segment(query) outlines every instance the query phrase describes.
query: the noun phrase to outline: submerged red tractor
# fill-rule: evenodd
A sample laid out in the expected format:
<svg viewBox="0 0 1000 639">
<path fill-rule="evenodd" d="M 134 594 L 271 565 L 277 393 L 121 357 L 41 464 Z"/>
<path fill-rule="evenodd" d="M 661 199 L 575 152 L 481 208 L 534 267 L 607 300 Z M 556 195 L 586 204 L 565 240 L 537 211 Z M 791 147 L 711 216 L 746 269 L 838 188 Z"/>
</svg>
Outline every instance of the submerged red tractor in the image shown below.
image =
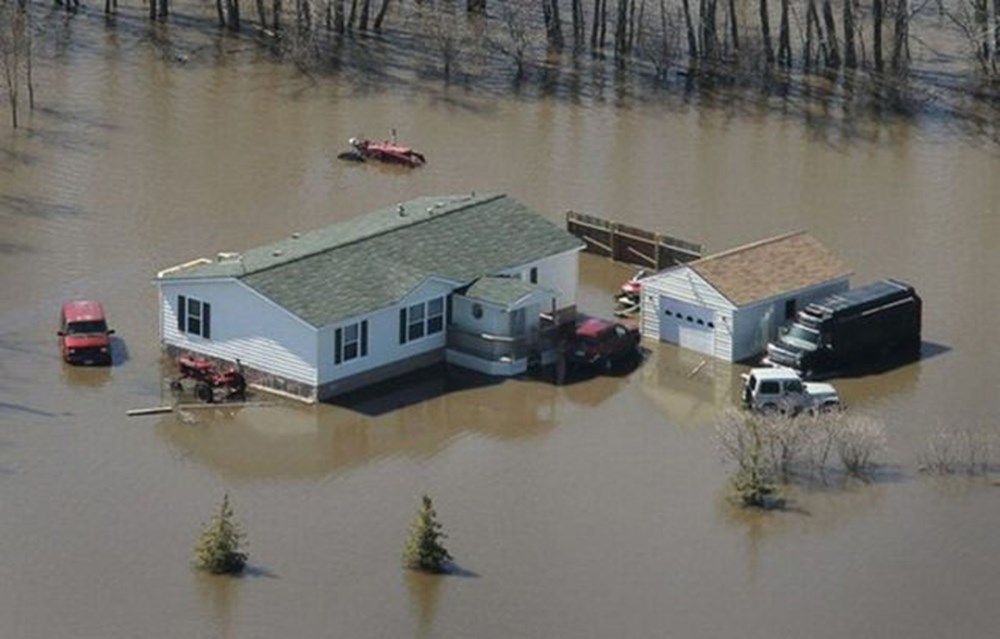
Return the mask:
<svg viewBox="0 0 1000 639">
<path fill-rule="evenodd" d="M 180 375 L 171 382 L 171 388 L 176 391 L 183 390 L 185 380 L 194 381 L 194 395 L 200 400 L 207 403 L 214 403 L 220 401 L 245 401 L 247 386 L 243 366 L 238 358 L 234 365 L 221 366 L 206 358 L 185 354 L 176 359 Z"/>
</svg>

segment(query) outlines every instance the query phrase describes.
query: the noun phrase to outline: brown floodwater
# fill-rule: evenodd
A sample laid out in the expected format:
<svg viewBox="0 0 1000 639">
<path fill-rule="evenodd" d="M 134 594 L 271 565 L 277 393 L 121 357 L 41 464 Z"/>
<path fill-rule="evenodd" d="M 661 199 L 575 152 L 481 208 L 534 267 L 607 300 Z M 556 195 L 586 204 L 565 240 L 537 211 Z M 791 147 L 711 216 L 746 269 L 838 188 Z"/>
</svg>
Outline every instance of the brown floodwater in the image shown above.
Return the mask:
<svg viewBox="0 0 1000 639">
<path fill-rule="evenodd" d="M 16 132 L 0 126 L 0 583 L 0 635 L 5 638 L 268 637 L 898 637 L 993 636 L 1000 625 L 1000 488 L 982 479 L 934 480 L 916 474 L 917 456 L 936 429 L 995 425 L 1000 393 L 994 318 L 1000 316 L 1000 191 L 998 147 L 933 119 L 878 124 L 852 116 L 813 118 L 799 108 L 691 106 L 673 100 L 525 95 L 501 98 L 431 82 L 388 82 L 375 88 L 337 77 L 311 79 L 232 45 L 229 56 L 179 64 L 129 36 L 81 20 L 39 72 L 39 107 Z M 568 208 L 591 212 L 703 243 L 712 251 L 795 229 L 808 229 L 853 266 L 857 284 L 888 275 L 914 282 L 925 300 L 923 360 L 898 369 L 835 382 L 852 409 L 884 420 L 890 444 L 875 481 L 792 493 L 793 509 L 761 515 L 737 511 L 725 499 L 726 471 L 713 441 L 713 422 L 734 400 L 739 368 L 654 343 L 636 371 L 556 386 L 543 379 L 496 382 L 434 370 L 334 405 L 225 408 L 129 419 L 126 409 L 160 404 L 169 396 L 157 339 L 156 270 L 199 256 L 241 249 L 418 195 L 503 190 L 555 220 Z M 58 304 L 77 295 L 102 299 L 117 330 L 113 368 L 67 368 L 57 357 L 55 334 Z M 248 535 L 251 568 L 241 580 L 211 578 L 193 572 L 188 561 L 198 529 L 227 490 Z M 432 495 L 461 571 L 447 578 L 410 575 L 399 568 L 407 528 L 423 491 Z M 336 161 L 352 135 L 386 136 L 392 128 L 429 157 L 429 165 L 411 172 Z M 589 312 L 608 313 L 611 294 L 630 270 L 592 257 L 582 258 L 580 305 Z"/>
</svg>

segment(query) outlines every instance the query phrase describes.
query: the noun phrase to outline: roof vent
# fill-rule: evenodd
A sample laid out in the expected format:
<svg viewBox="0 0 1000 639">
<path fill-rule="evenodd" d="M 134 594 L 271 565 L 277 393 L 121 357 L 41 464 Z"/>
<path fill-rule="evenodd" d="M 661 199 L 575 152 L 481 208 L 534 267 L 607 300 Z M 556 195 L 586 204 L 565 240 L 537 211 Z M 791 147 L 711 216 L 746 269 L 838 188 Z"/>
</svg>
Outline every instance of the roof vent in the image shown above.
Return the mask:
<svg viewBox="0 0 1000 639">
<path fill-rule="evenodd" d="M 229 262 L 237 260 L 242 256 L 236 252 L 219 252 L 216 257 L 216 262 Z"/>
<path fill-rule="evenodd" d="M 282 255 L 283 253 L 284 252 L 280 249 L 276 249 L 272 251 L 272 256 L 277 257 Z"/>
<path fill-rule="evenodd" d="M 291 239 L 298 239 L 301 237 L 301 233 L 297 232 L 293 232 L 291 235 Z"/>
<path fill-rule="evenodd" d="M 397 207 L 398 216 L 403 217 L 407 215 L 407 213 L 404 206 L 400 203 Z"/>
<path fill-rule="evenodd" d="M 429 215 L 433 215 L 435 211 L 435 208 L 433 207 L 428 207 L 426 210 Z"/>
</svg>

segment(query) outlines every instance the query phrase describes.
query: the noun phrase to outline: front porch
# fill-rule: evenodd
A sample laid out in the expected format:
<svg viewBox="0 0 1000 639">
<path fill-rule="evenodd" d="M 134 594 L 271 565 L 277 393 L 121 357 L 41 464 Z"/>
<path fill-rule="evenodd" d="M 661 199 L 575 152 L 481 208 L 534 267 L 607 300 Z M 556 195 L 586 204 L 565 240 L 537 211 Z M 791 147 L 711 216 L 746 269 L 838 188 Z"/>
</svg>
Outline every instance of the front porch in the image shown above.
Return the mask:
<svg viewBox="0 0 1000 639">
<path fill-rule="evenodd" d="M 479 279 L 462 292 L 456 292 L 452 298 L 452 313 L 447 332 L 446 362 L 494 376 L 513 376 L 526 372 L 529 366 L 550 364 L 556 362 L 559 346 L 560 326 L 572 313 L 570 308 L 559 312 L 555 308 L 556 292 L 510 277 L 487 277 Z"/>
</svg>

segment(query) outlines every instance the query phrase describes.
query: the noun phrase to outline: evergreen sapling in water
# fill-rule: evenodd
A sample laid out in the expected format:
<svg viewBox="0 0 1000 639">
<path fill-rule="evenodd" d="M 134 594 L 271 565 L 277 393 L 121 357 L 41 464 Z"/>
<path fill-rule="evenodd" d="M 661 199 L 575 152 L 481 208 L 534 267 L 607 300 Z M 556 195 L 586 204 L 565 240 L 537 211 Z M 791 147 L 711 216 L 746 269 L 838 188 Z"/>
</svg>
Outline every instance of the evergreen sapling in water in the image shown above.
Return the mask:
<svg viewBox="0 0 1000 639">
<path fill-rule="evenodd" d="M 240 549 L 244 539 L 244 534 L 234 519 L 234 514 L 227 494 L 225 494 L 217 512 L 210 523 L 204 528 L 195 547 L 194 564 L 196 568 L 214 574 L 236 574 L 242 571 L 247 561 L 247 554 Z"/>
<path fill-rule="evenodd" d="M 403 558 L 404 567 L 414 570 L 433 573 L 443 573 L 452 557 L 442 544 L 442 540 L 447 537 L 441 530 L 441 525 L 437 520 L 437 516 L 429 496 L 425 495 L 422 498 L 422 505 L 410 529 L 410 533 L 404 549 Z"/>
</svg>

